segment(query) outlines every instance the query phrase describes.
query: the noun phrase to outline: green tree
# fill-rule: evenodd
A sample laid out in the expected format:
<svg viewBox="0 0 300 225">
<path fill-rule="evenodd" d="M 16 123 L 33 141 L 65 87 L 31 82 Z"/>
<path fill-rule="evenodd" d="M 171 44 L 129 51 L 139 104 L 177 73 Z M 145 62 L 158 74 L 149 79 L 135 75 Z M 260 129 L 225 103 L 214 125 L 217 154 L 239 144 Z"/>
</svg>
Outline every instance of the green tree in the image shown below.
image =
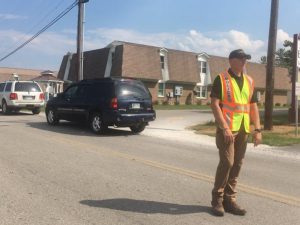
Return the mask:
<svg viewBox="0 0 300 225">
<path fill-rule="evenodd" d="M 281 67 L 287 68 L 289 72 L 289 76 L 290 75 L 292 74 L 293 64 L 293 59 L 292 50 L 293 42 L 288 40 L 285 40 L 283 44 L 283 48 L 279 48 L 275 53 L 275 65 Z M 267 64 L 267 58 L 266 56 L 262 56 L 260 60 L 260 63 L 263 64 Z"/>
</svg>

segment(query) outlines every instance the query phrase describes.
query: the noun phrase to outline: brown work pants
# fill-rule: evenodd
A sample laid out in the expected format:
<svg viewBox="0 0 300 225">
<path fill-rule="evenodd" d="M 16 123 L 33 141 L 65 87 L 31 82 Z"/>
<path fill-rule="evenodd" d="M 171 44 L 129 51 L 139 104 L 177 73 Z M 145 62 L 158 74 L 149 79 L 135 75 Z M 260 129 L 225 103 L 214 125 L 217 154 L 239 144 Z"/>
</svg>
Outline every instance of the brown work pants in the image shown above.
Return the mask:
<svg viewBox="0 0 300 225">
<path fill-rule="evenodd" d="M 237 179 L 239 175 L 245 154 L 247 145 L 248 134 L 244 131 L 234 133 L 234 143 L 225 143 L 223 132 L 221 129 L 217 129 L 216 136 L 216 144 L 219 150 L 219 154 L 220 160 L 217 169 L 215 179 L 214 187 L 212 191 L 212 205 L 217 205 L 215 204 L 222 202 L 224 198 L 229 201 L 236 201 L 236 189 Z"/>
</svg>

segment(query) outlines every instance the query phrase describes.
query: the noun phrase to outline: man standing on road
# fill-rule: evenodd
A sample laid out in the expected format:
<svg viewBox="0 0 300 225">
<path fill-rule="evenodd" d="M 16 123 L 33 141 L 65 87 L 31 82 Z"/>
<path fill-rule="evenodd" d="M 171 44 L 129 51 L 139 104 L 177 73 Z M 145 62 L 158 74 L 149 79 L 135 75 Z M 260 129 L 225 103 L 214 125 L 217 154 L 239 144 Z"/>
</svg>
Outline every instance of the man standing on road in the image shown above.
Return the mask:
<svg viewBox="0 0 300 225">
<path fill-rule="evenodd" d="M 247 59 L 251 59 L 251 55 L 246 54 L 242 49 L 238 49 L 231 52 L 229 56 L 229 60 L 230 68 L 226 71 L 218 75 L 214 81 L 211 94 L 211 107 L 217 124 L 216 139 L 216 144 L 219 151 L 220 160 L 216 172 L 214 187 L 212 191 L 212 211 L 214 215 L 223 216 L 225 211 L 237 215 L 245 215 L 247 211 L 236 203 L 236 189 L 237 179 L 239 175 L 245 154 L 248 136 L 250 132 L 250 120 L 254 126 L 253 137 L 254 147 L 261 143 L 262 138 L 260 124 L 259 112 L 257 106 L 257 96 L 253 94 L 254 86 L 252 78 L 244 73 Z"/>
</svg>

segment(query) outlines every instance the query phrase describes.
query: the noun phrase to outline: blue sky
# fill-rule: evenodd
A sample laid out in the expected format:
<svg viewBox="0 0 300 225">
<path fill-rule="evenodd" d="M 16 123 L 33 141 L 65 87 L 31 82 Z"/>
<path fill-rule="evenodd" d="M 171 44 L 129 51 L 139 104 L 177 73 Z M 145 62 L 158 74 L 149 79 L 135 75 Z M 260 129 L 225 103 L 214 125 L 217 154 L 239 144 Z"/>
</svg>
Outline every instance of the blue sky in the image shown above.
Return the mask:
<svg viewBox="0 0 300 225">
<path fill-rule="evenodd" d="M 266 55 L 268 39 L 271 0 L 141 0 L 91 0 L 86 4 L 85 31 L 85 37 L 84 50 L 90 50 L 104 47 L 115 40 L 132 42 L 194 52 L 205 52 L 212 55 L 227 56 L 230 51 L 237 48 L 242 48 L 251 54 L 254 62 L 258 61 L 262 55 Z M 76 0 L 5 0 L 0 9 L 0 59 L 28 39 Z M 0 63 L 0 67 L 10 67 L 58 70 L 63 56 L 67 51 L 76 52 L 76 32 L 78 7 L 75 8 L 48 30 L 19 51 Z M 284 40 L 292 40 L 293 34 L 300 32 L 299 22 L 300 18 L 299 7 L 300 9 L 300 0 L 280 0 L 279 11 L 277 42 L 277 46 L 281 47 Z"/>
</svg>

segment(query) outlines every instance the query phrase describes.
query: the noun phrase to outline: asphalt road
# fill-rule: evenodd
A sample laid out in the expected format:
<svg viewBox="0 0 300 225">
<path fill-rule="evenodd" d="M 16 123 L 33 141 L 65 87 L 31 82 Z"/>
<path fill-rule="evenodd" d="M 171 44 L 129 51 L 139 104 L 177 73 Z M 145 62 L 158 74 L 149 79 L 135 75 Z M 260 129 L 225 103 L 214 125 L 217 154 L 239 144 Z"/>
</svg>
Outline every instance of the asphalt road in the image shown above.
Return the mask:
<svg viewBox="0 0 300 225">
<path fill-rule="evenodd" d="M 210 194 L 214 175 L 218 159 L 218 153 L 214 146 L 214 140 L 206 136 L 196 135 L 184 127 L 212 119 L 212 114 L 198 111 L 159 111 L 157 120 L 148 127 L 142 135 L 132 135 L 128 129 L 111 129 L 106 136 L 95 136 L 85 126 L 64 122 L 56 127 L 47 126 L 44 115 L 34 116 L 26 113 L 6 116 L 0 115 L 0 224 L 10 225 L 23 224 L 37 225 L 50 224 L 78 224 L 133 225 L 137 224 L 158 225 L 208 224 L 291 225 L 300 224 L 300 159 L 298 149 L 281 149 L 264 146 L 257 148 L 249 146 L 239 185 L 239 203 L 247 208 L 248 212 L 245 218 L 228 214 L 221 218 L 214 217 L 210 212 Z"/>
</svg>

